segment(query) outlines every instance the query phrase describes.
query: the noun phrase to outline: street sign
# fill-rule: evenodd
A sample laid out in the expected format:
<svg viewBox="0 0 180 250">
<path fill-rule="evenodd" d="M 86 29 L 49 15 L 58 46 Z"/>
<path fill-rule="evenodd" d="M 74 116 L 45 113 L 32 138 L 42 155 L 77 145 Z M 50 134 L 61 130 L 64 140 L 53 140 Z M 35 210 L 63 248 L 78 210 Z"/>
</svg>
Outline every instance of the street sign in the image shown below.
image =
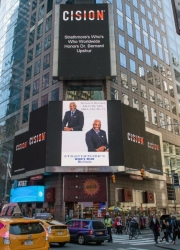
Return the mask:
<svg viewBox="0 0 180 250">
<path fill-rule="evenodd" d="M 143 180 L 143 178 L 141 176 L 137 175 L 130 175 L 130 178 L 136 180 Z"/>
</svg>

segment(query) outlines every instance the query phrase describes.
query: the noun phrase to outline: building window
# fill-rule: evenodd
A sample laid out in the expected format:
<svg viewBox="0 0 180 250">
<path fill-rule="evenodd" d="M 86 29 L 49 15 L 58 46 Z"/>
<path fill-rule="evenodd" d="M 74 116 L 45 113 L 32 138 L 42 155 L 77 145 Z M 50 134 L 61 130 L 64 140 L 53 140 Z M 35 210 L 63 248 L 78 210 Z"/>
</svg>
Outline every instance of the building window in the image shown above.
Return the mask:
<svg viewBox="0 0 180 250">
<path fill-rule="evenodd" d="M 33 84 L 33 95 L 37 94 L 38 92 L 39 94 L 39 91 L 40 79 L 38 79 L 34 81 Z"/>
<path fill-rule="evenodd" d="M 48 87 L 49 85 L 49 73 L 48 73 L 43 76 L 42 85 L 42 89 L 44 89 Z"/>
<path fill-rule="evenodd" d="M 145 16 L 145 10 L 144 6 L 140 4 L 140 9 L 142 14 L 143 13 Z"/>
<path fill-rule="evenodd" d="M 118 90 L 114 89 L 116 88 L 111 87 L 111 100 L 118 100 Z"/>
<path fill-rule="evenodd" d="M 164 129 L 165 129 L 165 117 L 164 113 L 160 112 L 159 113 L 160 123 L 160 127 Z"/>
<path fill-rule="evenodd" d="M 33 0 L 32 5 L 32 12 L 37 6 L 37 0 Z"/>
<path fill-rule="evenodd" d="M 152 108 L 151 109 L 151 114 L 152 120 L 152 124 L 157 125 L 157 114 L 156 109 Z"/>
<path fill-rule="evenodd" d="M 122 0 L 116 0 L 117 8 L 118 9 L 121 11 L 122 11 Z"/>
<path fill-rule="evenodd" d="M 154 58 L 153 61 L 153 67 L 155 71 L 159 72 L 159 68 L 158 63 Z"/>
<path fill-rule="evenodd" d="M 46 19 L 46 32 L 48 32 L 52 27 L 52 15 L 50 16 Z"/>
<path fill-rule="evenodd" d="M 134 21 L 139 27 L 139 16 L 137 12 L 135 10 L 134 12 Z"/>
<path fill-rule="evenodd" d="M 51 100 L 54 101 L 58 101 L 59 99 L 59 88 L 58 88 L 52 91 L 52 93 Z"/>
<path fill-rule="evenodd" d="M 122 103 L 129 106 L 129 99 L 128 95 L 122 93 Z"/>
<path fill-rule="evenodd" d="M 125 54 L 124 54 L 120 52 L 120 65 L 126 68 L 126 58 Z"/>
<path fill-rule="evenodd" d="M 37 56 L 41 54 L 42 50 L 42 41 L 36 45 L 36 54 L 35 55 Z"/>
<path fill-rule="evenodd" d="M 153 11 L 156 15 L 157 13 L 157 9 L 155 5 L 153 5 Z"/>
<path fill-rule="evenodd" d="M 44 15 L 44 5 L 41 5 L 39 9 L 38 16 L 38 20 L 42 19 Z"/>
<path fill-rule="evenodd" d="M 140 29 L 136 28 L 135 27 L 136 40 L 137 42 L 141 44 L 141 38 Z"/>
<path fill-rule="evenodd" d="M 148 122 L 149 122 L 149 117 L 148 110 L 148 106 L 146 104 L 142 103 L 143 110 L 144 114 L 145 121 Z"/>
<path fill-rule="evenodd" d="M 159 57 L 163 62 L 163 55 L 162 46 L 158 44 L 158 49 Z"/>
<path fill-rule="evenodd" d="M 30 32 L 29 37 L 29 46 L 31 46 L 34 42 L 35 30 L 34 30 Z"/>
<path fill-rule="evenodd" d="M 169 85 L 169 90 L 171 98 L 172 97 L 174 97 L 174 90 L 173 86 Z"/>
<path fill-rule="evenodd" d="M 124 31 L 123 17 L 124 16 L 122 16 L 118 14 L 117 16 L 118 18 L 118 28 L 119 28 Z"/>
<path fill-rule="evenodd" d="M 170 106 L 169 101 L 167 98 L 164 98 L 165 109 L 169 111 L 170 110 Z"/>
<path fill-rule="evenodd" d="M 137 0 L 133 0 L 133 5 L 137 8 L 138 8 L 137 4 Z M 118 1 L 119 0 L 117 0 L 117 1 Z"/>
<path fill-rule="evenodd" d="M 45 69 L 49 67 L 50 65 L 50 53 L 44 56 L 43 65 L 43 69 Z"/>
<path fill-rule="evenodd" d="M 155 86 L 159 89 L 161 89 L 161 84 L 159 76 L 155 75 Z"/>
<path fill-rule="evenodd" d="M 168 94 L 168 89 L 166 81 L 163 80 L 162 82 L 163 84 L 163 91 Z"/>
<path fill-rule="evenodd" d="M 145 34 L 143 34 L 144 40 L 144 46 L 148 51 L 149 49 L 149 45 L 148 36 Z"/>
<path fill-rule="evenodd" d="M 150 36 L 154 38 L 154 30 L 152 25 L 150 23 L 149 26 Z"/>
<path fill-rule="evenodd" d="M 171 117 L 167 115 L 166 117 L 167 123 L 167 128 L 169 132 L 173 132 L 172 127 L 172 118 Z"/>
<path fill-rule="evenodd" d="M 37 40 L 42 36 L 43 32 L 43 23 L 42 23 L 38 25 L 37 30 Z"/>
<path fill-rule="evenodd" d="M 143 61 L 143 53 L 141 49 L 137 47 L 137 51 L 138 59 L 142 61 Z"/>
<path fill-rule="evenodd" d="M 161 23 L 161 29 L 165 34 L 165 27 L 163 23 Z"/>
<path fill-rule="evenodd" d="M 42 60 L 37 60 L 39 61 L 35 62 L 34 67 L 34 75 L 38 75 L 36 74 L 40 73 L 41 61 Z"/>
<path fill-rule="evenodd" d="M 26 71 L 26 81 L 30 79 L 31 79 L 32 71 L 32 66 L 31 66 L 27 68 Z"/>
<path fill-rule="evenodd" d="M 125 41 L 124 36 L 123 36 L 119 34 L 119 46 L 125 49 Z"/>
<path fill-rule="evenodd" d="M 134 62 L 131 58 L 130 60 L 130 71 L 135 74 L 136 74 L 136 67 L 135 60 Z"/>
<path fill-rule="evenodd" d="M 33 27 L 35 25 L 36 21 L 36 12 L 34 12 L 31 16 L 30 28 L 31 27 Z"/>
<path fill-rule="evenodd" d="M 47 5 L 47 13 L 48 13 L 52 10 L 53 4 L 53 0 L 48 0 Z"/>
<path fill-rule="evenodd" d="M 143 30 L 147 32 L 147 26 L 146 21 L 143 17 L 142 20 L 142 26 Z"/>
<path fill-rule="evenodd" d="M 132 78 L 131 79 L 132 92 L 136 93 L 137 95 L 138 93 L 138 86 L 137 81 Z"/>
<path fill-rule="evenodd" d="M 133 98 L 133 108 L 137 109 L 138 111 L 139 109 L 139 101 L 137 99 Z"/>
<path fill-rule="evenodd" d="M 142 84 L 141 85 L 141 97 L 142 97 L 146 99 L 147 97 L 146 86 Z"/>
<path fill-rule="evenodd" d="M 121 86 L 127 89 L 128 89 L 128 84 L 127 75 L 121 72 Z"/>
<path fill-rule="evenodd" d="M 162 97 L 158 92 L 157 95 L 157 102 L 158 106 L 163 107 L 163 102 Z"/>
<path fill-rule="evenodd" d="M 47 104 L 48 102 L 48 94 L 47 94 L 41 97 L 41 106 L 43 106 Z"/>
<path fill-rule="evenodd" d="M 172 80 L 172 75 L 171 71 L 167 69 L 167 77 L 171 82 Z"/>
<path fill-rule="evenodd" d="M 146 0 L 146 4 L 150 9 L 150 0 Z"/>
<path fill-rule="evenodd" d="M 154 22 L 157 27 L 159 27 L 159 23 L 157 18 L 155 16 L 154 18 Z"/>
<path fill-rule="evenodd" d="M 173 125 L 174 123 L 173 127 L 174 125 L 174 131 L 176 135 L 179 135 L 179 124 L 177 120 L 175 119 L 173 119 Z"/>
<path fill-rule="evenodd" d="M 130 53 L 134 55 L 134 44 L 129 41 L 128 40 L 128 45 L 129 53 Z"/>
<path fill-rule="evenodd" d="M 152 20 L 152 15 L 150 11 L 148 11 L 148 18 L 151 22 Z"/>
<path fill-rule="evenodd" d="M 33 101 L 32 104 L 32 111 L 38 109 L 38 99 L 37 99 Z"/>
<path fill-rule="evenodd" d="M 28 51 L 27 59 L 27 63 L 31 62 L 33 59 L 33 47 L 32 49 Z"/>
<path fill-rule="evenodd" d="M 127 34 L 131 37 L 133 37 L 132 22 L 131 24 L 128 20 L 126 23 L 127 23 Z"/>
<path fill-rule="evenodd" d="M 150 39 L 152 52 L 155 56 L 156 54 L 156 46 L 154 40 L 151 39 L 151 41 Z"/>
<path fill-rule="evenodd" d="M 175 114 L 177 114 L 176 108 L 176 104 L 173 102 L 171 102 L 172 113 Z"/>
<path fill-rule="evenodd" d="M 28 100 L 26 99 L 30 98 L 30 84 L 26 86 L 24 92 L 24 100 Z"/>
<path fill-rule="evenodd" d="M 25 105 L 23 108 L 23 112 L 22 123 L 24 123 L 28 122 L 29 106 L 29 104 Z"/>
<path fill-rule="evenodd" d="M 139 77 L 143 79 L 144 81 L 145 79 L 145 73 L 144 66 L 143 68 L 140 64 L 138 67 L 139 75 Z"/>
<path fill-rule="evenodd" d="M 125 4 L 126 14 L 127 17 L 131 19 L 131 10 L 129 5 Z"/>
<path fill-rule="evenodd" d="M 51 47 L 51 34 L 49 35 L 45 38 L 44 45 L 44 50 L 49 49 L 47 48 Z"/>
<path fill-rule="evenodd" d="M 147 70 L 147 77 L 148 83 L 152 84 L 153 86 L 153 76 L 151 71 Z"/>
<path fill-rule="evenodd" d="M 151 67 L 151 59 L 149 55 L 147 54 L 145 54 L 146 58 L 146 64 Z"/>
<path fill-rule="evenodd" d="M 153 90 L 151 89 L 149 89 L 149 93 L 150 101 L 154 103 L 155 103 L 155 94 Z"/>
</svg>

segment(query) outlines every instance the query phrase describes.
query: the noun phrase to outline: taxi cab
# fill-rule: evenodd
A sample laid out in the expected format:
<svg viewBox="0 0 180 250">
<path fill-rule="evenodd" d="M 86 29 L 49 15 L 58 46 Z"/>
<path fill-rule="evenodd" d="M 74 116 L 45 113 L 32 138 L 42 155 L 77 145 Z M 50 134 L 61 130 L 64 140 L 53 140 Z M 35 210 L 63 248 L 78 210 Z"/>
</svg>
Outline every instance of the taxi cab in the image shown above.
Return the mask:
<svg viewBox="0 0 180 250">
<path fill-rule="evenodd" d="M 35 218 L 37 218 L 42 224 L 46 230 L 48 234 L 48 238 L 49 244 L 54 243 L 58 243 L 60 247 L 61 246 L 63 246 L 67 243 L 70 242 L 70 236 L 69 231 L 67 227 L 67 225 L 65 225 L 56 220 L 53 220 L 52 217 L 47 214 L 47 216 L 43 213 L 38 213 L 40 214 L 36 214 Z"/>
<path fill-rule="evenodd" d="M 3 250 L 48 250 L 50 249 L 48 239 L 48 235 L 45 229 L 40 222 L 40 221 L 33 219 L 27 219 L 23 218 L 21 213 L 19 212 L 14 213 L 10 213 L 10 209 L 12 211 L 14 210 L 14 206 L 7 206 L 6 213 L 7 211 L 7 213 L 0 217 L 0 249 Z M 9 209 L 9 214 L 8 212 Z"/>
</svg>

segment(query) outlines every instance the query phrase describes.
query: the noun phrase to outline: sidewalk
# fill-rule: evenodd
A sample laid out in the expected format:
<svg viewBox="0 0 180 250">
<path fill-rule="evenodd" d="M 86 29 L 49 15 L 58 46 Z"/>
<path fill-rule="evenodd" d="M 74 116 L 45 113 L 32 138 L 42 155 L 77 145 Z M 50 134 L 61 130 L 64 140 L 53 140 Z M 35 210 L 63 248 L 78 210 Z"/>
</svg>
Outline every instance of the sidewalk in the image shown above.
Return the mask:
<svg viewBox="0 0 180 250">
<path fill-rule="evenodd" d="M 173 250 L 179 250 L 180 248 L 180 240 L 177 240 L 177 243 L 175 245 L 171 244 L 167 244 L 167 246 L 164 242 L 164 244 L 156 244 L 155 246 L 159 248 Z"/>
</svg>

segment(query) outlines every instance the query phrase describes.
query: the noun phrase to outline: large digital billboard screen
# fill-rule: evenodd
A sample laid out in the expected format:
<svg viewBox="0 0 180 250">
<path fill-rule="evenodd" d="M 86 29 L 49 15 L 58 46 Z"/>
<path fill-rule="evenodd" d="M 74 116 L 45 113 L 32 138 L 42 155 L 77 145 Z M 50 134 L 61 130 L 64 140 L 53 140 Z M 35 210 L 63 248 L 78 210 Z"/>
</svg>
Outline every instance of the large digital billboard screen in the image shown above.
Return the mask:
<svg viewBox="0 0 180 250">
<path fill-rule="evenodd" d="M 60 24 L 59 47 L 59 75 L 60 79 L 104 79 L 108 76 L 110 76 L 110 51 L 109 32 L 108 9 L 108 4 L 85 4 L 65 5 L 61 4 L 60 7 Z"/>
<path fill-rule="evenodd" d="M 62 122 L 62 139 L 61 166 L 109 166 L 109 153 L 108 130 L 107 107 L 107 101 L 78 101 L 74 102 L 68 101 L 63 101 Z"/>
<path fill-rule="evenodd" d="M 13 189 L 11 189 L 10 203 L 11 202 L 44 202 L 44 186 L 28 186 L 24 187 L 21 187 Z"/>
</svg>

